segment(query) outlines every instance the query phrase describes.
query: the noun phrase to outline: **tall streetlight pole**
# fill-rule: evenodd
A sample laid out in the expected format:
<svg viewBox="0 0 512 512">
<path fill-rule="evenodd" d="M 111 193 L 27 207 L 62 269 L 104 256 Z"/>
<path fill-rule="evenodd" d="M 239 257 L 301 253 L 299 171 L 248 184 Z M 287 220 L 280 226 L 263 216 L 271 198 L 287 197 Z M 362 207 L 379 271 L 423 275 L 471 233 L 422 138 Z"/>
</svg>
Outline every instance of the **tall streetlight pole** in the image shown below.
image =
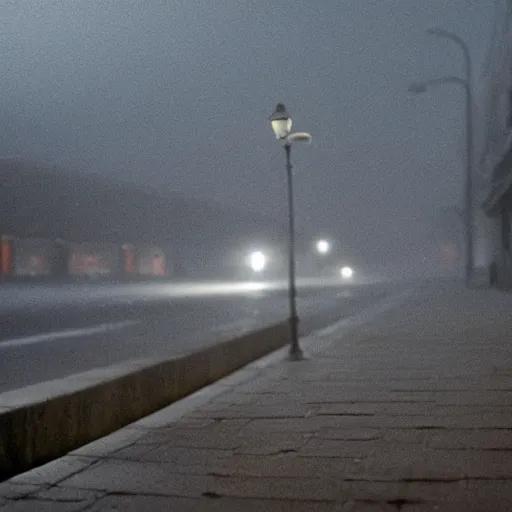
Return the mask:
<svg viewBox="0 0 512 512">
<path fill-rule="evenodd" d="M 311 141 L 311 135 L 304 132 L 291 133 L 292 121 L 283 104 L 279 103 L 273 113 L 270 117 L 271 125 L 277 139 L 281 141 L 285 150 L 288 199 L 288 212 L 289 234 L 288 254 L 289 260 L 288 270 L 289 284 L 288 289 L 289 301 L 290 359 L 296 361 L 303 359 L 303 353 L 299 344 L 298 325 L 298 317 L 296 303 L 296 297 L 297 293 L 296 288 L 295 261 L 295 231 L 294 208 L 293 177 L 291 159 L 291 150 L 292 142 L 297 141 Z"/>
<path fill-rule="evenodd" d="M 426 31 L 429 35 L 450 40 L 455 43 L 462 49 L 464 56 L 465 77 L 449 76 L 412 84 L 409 88 L 409 91 L 415 93 L 425 93 L 429 87 L 445 84 L 456 84 L 462 87 L 465 92 L 466 108 L 466 167 L 465 178 L 464 211 L 465 239 L 466 251 L 465 273 L 466 285 L 470 285 L 472 273 L 474 265 L 473 256 L 473 207 L 472 203 L 473 153 L 473 116 L 472 67 L 470 51 L 464 40 L 454 33 L 441 29 L 433 28 Z"/>
</svg>

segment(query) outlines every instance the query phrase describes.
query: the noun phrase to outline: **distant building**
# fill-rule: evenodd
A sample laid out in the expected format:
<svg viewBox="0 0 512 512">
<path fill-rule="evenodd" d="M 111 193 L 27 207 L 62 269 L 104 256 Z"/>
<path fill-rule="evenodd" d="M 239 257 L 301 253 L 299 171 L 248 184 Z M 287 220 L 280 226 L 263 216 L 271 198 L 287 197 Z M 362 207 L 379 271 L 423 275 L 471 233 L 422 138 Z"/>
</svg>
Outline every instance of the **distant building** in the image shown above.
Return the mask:
<svg viewBox="0 0 512 512">
<path fill-rule="evenodd" d="M 287 240 L 286 223 L 249 212 L 242 212 L 210 202 L 195 200 L 176 193 L 161 193 L 114 181 L 101 176 L 67 171 L 58 167 L 13 159 L 0 159 L 0 272 L 3 277 L 127 276 L 132 275 L 163 277 L 219 277 L 234 252 L 248 250 L 253 242 L 261 240 L 278 252 L 285 252 Z"/>
<path fill-rule="evenodd" d="M 512 208 L 512 1 L 502 0 L 496 3 L 496 22 L 491 43 L 485 64 L 483 78 L 484 79 L 481 126 L 483 127 L 481 152 L 478 159 L 479 165 L 479 174 L 486 177 L 483 187 L 481 202 L 484 211 L 488 217 L 486 228 L 488 235 L 489 258 L 488 262 L 499 285 L 507 288 L 512 286 L 512 246 L 511 242 Z"/>
</svg>

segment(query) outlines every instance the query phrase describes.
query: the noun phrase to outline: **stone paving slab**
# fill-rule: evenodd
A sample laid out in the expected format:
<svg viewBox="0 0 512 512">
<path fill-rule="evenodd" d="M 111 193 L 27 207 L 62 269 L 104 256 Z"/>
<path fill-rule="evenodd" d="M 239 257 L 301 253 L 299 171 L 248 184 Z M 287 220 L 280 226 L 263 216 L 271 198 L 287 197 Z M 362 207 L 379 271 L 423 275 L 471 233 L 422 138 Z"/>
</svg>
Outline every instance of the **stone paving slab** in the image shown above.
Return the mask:
<svg viewBox="0 0 512 512">
<path fill-rule="evenodd" d="M 105 494 L 87 490 L 71 490 L 58 487 L 41 490 L 29 496 L 22 500 L 10 502 L 8 507 L 0 508 L 3 511 L 11 510 L 14 512 L 22 511 L 37 512 L 56 512 L 81 511 L 92 506 Z"/>
<path fill-rule="evenodd" d="M 177 413 L 161 411 L 153 422 L 148 418 L 112 436 L 110 443 L 102 440 L 49 465 L 0 485 L 0 512 L 13 511 L 180 511 L 403 511 L 496 512 L 512 510 L 512 321 L 512 296 L 493 291 L 465 289 L 447 284 L 424 288 L 399 306 L 371 319 L 351 333 L 333 331 L 304 362 L 292 363 L 281 361 L 244 376 L 233 376 L 231 384 L 194 408 Z"/>
<path fill-rule="evenodd" d="M 320 512 L 342 512 L 347 510 L 342 503 L 314 501 L 251 499 L 229 498 L 224 497 L 219 499 L 214 498 L 206 500 L 155 496 L 108 496 L 103 499 L 99 500 L 96 506 L 89 510 L 93 512 L 177 512 L 195 512 L 199 510 L 203 512 Z M 386 510 L 374 508 L 373 510 Z M 388 510 L 395 512 L 394 508 Z"/>
</svg>

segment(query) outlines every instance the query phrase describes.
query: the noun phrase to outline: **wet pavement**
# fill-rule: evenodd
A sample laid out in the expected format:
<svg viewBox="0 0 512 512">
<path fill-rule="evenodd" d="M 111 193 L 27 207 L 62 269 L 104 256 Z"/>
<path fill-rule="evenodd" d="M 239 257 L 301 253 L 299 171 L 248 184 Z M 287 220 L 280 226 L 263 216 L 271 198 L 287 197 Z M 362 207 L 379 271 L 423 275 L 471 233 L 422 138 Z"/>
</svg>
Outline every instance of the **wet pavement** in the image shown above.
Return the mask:
<svg viewBox="0 0 512 512">
<path fill-rule="evenodd" d="M 296 364 L 285 360 L 283 350 L 162 411 L 51 464 L 15 478 L 0 487 L 4 511 L 167 511 L 404 511 L 495 512 L 512 510 L 512 323 L 510 319 L 512 296 L 489 290 L 467 290 L 456 284 L 440 283 L 378 302 L 382 307 L 370 308 L 326 332 L 313 334 L 303 341 L 309 358 Z"/>
</svg>

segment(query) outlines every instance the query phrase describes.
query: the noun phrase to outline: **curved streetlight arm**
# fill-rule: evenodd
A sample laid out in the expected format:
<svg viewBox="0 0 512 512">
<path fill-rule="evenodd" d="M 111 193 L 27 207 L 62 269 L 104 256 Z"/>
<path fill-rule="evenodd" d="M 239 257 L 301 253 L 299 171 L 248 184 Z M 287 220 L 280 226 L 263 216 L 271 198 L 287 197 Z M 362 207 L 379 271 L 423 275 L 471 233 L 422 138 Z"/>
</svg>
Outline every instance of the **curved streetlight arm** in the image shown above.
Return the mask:
<svg viewBox="0 0 512 512">
<path fill-rule="evenodd" d="M 454 33 L 438 28 L 431 28 L 426 31 L 430 35 L 450 40 L 459 46 L 464 51 L 465 69 L 465 79 L 455 76 L 451 76 L 436 78 L 422 82 L 413 84 L 409 87 L 409 91 L 415 93 L 422 93 L 426 92 L 428 87 L 453 83 L 462 86 L 465 92 L 466 114 L 466 154 L 465 191 L 465 220 L 466 242 L 466 260 L 465 271 L 466 281 L 469 286 L 474 264 L 473 251 L 473 186 L 472 182 L 473 166 L 473 126 L 472 71 L 471 57 L 469 49 L 467 45 L 463 39 Z"/>
<path fill-rule="evenodd" d="M 306 132 L 293 132 L 289 134 L 283 139 L 282 139 L 285 144 L 289 144 L 296 141 L 303 141 L 308 143 L 309 144 L 312 140 L 312 135 Z"/>
<path fill-rule="evenodd" d="M 465 41 L 459 36 L 449 31 L 439 28 L 431 28 L 427 30 L 428 34 L 433 36 L 450 40 L 457 44 L 463 51 L 464 55 L 465 65 L 465 72 L 468 82 L 472 81 L 471 80 L 472 69 L 471 62 L 471 57 L 469 48 Z"/>
</svg>

